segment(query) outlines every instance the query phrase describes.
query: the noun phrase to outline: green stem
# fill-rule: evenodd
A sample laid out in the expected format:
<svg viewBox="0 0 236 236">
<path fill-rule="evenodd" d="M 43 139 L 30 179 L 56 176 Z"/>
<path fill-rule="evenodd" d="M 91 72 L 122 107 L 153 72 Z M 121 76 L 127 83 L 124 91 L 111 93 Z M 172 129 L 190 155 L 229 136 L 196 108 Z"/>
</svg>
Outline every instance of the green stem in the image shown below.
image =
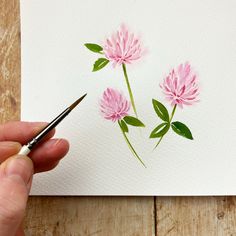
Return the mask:
<svg viewBox="0 0 236 236">
<path fill-rule="evenodd" d="M 124 137 L 126 142 L 132 153 L 141 163 L 146 169 L 146 166 L 135 150 L 129 140 L 127 136 L 123 130 L 122 129 L 120 121 L 118 121 L 118 123 L 120 127 L 122 133 Z"/>
<path fill-rule="evenodd" d="M 170 120 L 170 124 L 172 120 L 176 110 L 177 106 L 176 104 L 175 104 L 171 114 Z"/>
<path fill-rule="evenodd" d="M 137 111 L 135 105 L 134 99 L 131 88 L 128 77 L 126 67 L 126 66 L 123 62 L 122 66 L 124 75 L 128 90 L 131 102 L 131 104 L 133 108 L 135 114 L 138 119 Z"/>
<path fill-rule="evenodd" d="M 175 104 L 170 117 L 169 124 L 170 124 L 174 116 L 177 106 L 176 104 Z M 164 136 L 165 135 L 161 136 L 161 137 L 158 141 L 153 150 L 157 148 L 157 147 L 160 143 L 162 140 Z"/>
<path fill-rule="evenodd" d="M 161 136 L 157 143 L 153 149 L 154 150 L 155 150 L 162 140 L 164 136 L 165 135 Z"/>
</svg>

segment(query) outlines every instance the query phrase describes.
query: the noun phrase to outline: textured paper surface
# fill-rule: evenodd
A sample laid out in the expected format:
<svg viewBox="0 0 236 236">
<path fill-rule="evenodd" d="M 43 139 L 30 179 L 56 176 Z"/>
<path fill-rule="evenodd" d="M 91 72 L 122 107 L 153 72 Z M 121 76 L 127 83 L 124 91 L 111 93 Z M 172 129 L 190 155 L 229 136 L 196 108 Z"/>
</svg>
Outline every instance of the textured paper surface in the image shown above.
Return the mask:
<svg viewBox="0 0 236 236">
<path fill-rule="evenodd" d="M 102 0 L 98 1 L 62 0 L 21 0 L 22 51 L 22 120 L 35 121 L 49 121 L 77 98 L 86 92 L 88 96 L 58 127 L 56 136 L 67 138 L 70 142 L 70 152 L 57 168 L 49 173 L 37 174 L 34 180 L 32 194 L 37 195 L 219 195 L 236 194 L 236 144 L 236 108 L 236 0 L 212 0 L 198 1 L 190 0 L 140 1 L 122 0 L 118 1 Z M 115 70 L 110 64 L 100 71 L 91 73 L 93 63 L 97 57 L 82 45 L 87 42 L 102 43 L 110 34 L 118 29 L 121 23 L 126 23 L 132 30 L 140 35 L 143 43 L 148 50 L 144 57 L 129 67 L 129 74 L 141 118 L 148 126 L 140 132 L 139 128 L 132 132 L 132 140 L 148 168 L 144 169 L 131 154 L 118 127 L 111 122 L 103 119 L 99 113 L 98 101 L 106 87 L 115 87 L 127 93 L 122 72 L 118 66 Z M 190 141 L 170 132 L 156 150 L 152 151 L 155 141 L 147 138 L 158 122 L 151 103 L 152 98 L 157 98 L 164 103 L 164 97 L 158 85 L 170 69 L 186 61 L 190 61 L 198 73 L 200 84 L 200 103 L 175 112 L 178 119 L 188 124 L 194 136 L 194 140 Z"/>
</svg>

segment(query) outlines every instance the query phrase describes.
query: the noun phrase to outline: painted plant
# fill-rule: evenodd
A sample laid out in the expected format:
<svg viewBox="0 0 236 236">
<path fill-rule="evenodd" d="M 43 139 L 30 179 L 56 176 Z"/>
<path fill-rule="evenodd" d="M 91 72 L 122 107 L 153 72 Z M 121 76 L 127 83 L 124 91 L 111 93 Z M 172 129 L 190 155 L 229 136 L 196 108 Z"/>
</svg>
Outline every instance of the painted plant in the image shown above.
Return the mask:
<svg viewBox="0 0 236 236">
<path fill-rule="evenodd" d="M 168 76 L 164 80 L 160 85 L 160 89 L 161 88 L 166 98 L 170 103 L 173 108 L 171 114 L 169 115 L 168 111 L 164 105 L 158 101 L 154 99 L 152 101 L 154 109 L 157 115 L 163 122 L 156 127 L 150 134 L 150 138 L 157 138 L 159 139 L 155 147 L 156 148 L 160 143 L 163 138 L 171 127 L 174 132 L 179 135 L 188 139 L 193 140 L 192 134 L 190 130 L 186 125 L 181 122 L 177 121 L 172 121 L 177 107 L 182 108 L 185 106 L 190 106 L 197 102 L 198 102 L 199 88 L 197 77 L 190 64 L 186 63 L 184 64 L 180 64 L 176 69 L 172 69 Z"/>
<path fill-rule="evenodd" d="M 109 38 L 105 42 L 103 46 L 97 44 L 89 43 L 84 44 L 90 51 L 104 55 L 104 57 L 98 58 L 95 62 L 93 66 L 93 71 L 97 71 L 104 68 L 110 61 L 115 69 L 116 66 L 121 66 L 122 68 L 126 84 L 129 94 L 132 107 L 137 118 L 138 116 L 137 111 L 132 90 L 131 87 L 127 72 L 127 64 L 131 64 L 135 61 L 141 58 L 143 51 L 141 44 L 140 39 L 133 34 L 133 33 L 129 31 L 125 25 L 121 25 L 120 29 Z"/>
<path fill-rule="evenodd" d="M 128 126 L 143 127 L 145 126 L 140 120 L 135 117 L 130 116 L 128 115 L 130 110 L 130 102 L 125 98 L 123 94 L 116 90 L 111 88 L 107 88 L 104 92 L 102 97 L 100 101 L 100 109 L 102 116 L 106 119 L 118 124 L 125 140 L 128 146 L 133 154 L 142 164 L 142 165 L 146 167 L 144 163 L 137 153 L 129 140 L 127 136 L 129 130 Z"/>
</svg>

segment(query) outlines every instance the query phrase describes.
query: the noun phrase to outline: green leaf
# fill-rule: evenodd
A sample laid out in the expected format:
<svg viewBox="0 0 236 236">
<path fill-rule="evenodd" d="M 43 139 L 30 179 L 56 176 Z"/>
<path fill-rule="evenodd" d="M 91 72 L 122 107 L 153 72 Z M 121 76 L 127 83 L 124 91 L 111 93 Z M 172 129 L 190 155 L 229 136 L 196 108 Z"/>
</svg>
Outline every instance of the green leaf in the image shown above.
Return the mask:
<svg viewBox="0 0 236 236">
<path fill-rule="evenodd" d="M 146 127 L 145 126 L 140 120 L 135 117 L 130 116 L 126 116 L 123 118 L 126 123 L 126 124 L 134 126 L 142 127 Z"/>
<path fill-rule="evenodd" d="M 83 45 L 85 45 L 85 47 L 86 47 L 91 51 L 96 53 L 100 53 L 104 50 L 103 49 L 100 45 L 97 44 L 87 43 Z"/>
<path fill-rule="evenodd" d="M 126 123 L 122 120 L 120 122 L 120 126 L 123 132 L 128 133 L 128 127 Z"/>
<path fill-rule="evenodd" d="M 154 99 L 152 99 L 153 106 L 155 111 L 159 118 L 160 118 L 164 121 L 169 122 L 169 115 L 168 111 L 164 105 L 158 101 Z"/>
<path fill-rule="evenodd" d="M 165 135 L 168 131 L 170 127 L 170 124 L 168 123 L 163 123 L 159 125 L 151 132 L 150 137 L 151 138 L 159 138 Z"/>
<path fill-rule="evenodd" d="M 189 128 L 184 124 L 178 121 L 174 121 L 176 122 L 172 122 L 171 125 L 173 131 L 179 135 L 191 140 L 193 140 L 193 137 L 191 132 Z"/>
<path fill-rule="evenodd" d="M 110 61 L 105 58 L 100 58 L 96 61 L 95 62 L 93 66 L 93 72 L 100 70 L 104 67 L 109 63 L 109 62 Z"/>
</svg>

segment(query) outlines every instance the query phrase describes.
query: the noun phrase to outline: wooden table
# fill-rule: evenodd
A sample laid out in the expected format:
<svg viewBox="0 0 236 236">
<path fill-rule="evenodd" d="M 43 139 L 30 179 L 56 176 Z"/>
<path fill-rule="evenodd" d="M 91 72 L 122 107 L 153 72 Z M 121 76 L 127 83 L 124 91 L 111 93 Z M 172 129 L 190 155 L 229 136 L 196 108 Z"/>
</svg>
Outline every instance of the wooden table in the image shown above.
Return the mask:
<svg viewBox="0 0 236 236">
<path fill-rule="evenodd" d="M 236 235 L 236 212 L 235 207 L 236 201 L 236 197 L 30 197 L 25 222 L 25 230 L 27 235 L 40 235 L 44 236 L 69 235 L 76 235 L 84 236 L 88 235 L 99 236 L 152 236 L 156 235 L 161 236 L 169 235 L 198 236 L 232 236 Z M 2 123 L 11 120 L 18 120 L 20 117 L 20 31 L 19 0 L 0 0 L 0 118 Z"/>
</svg>

